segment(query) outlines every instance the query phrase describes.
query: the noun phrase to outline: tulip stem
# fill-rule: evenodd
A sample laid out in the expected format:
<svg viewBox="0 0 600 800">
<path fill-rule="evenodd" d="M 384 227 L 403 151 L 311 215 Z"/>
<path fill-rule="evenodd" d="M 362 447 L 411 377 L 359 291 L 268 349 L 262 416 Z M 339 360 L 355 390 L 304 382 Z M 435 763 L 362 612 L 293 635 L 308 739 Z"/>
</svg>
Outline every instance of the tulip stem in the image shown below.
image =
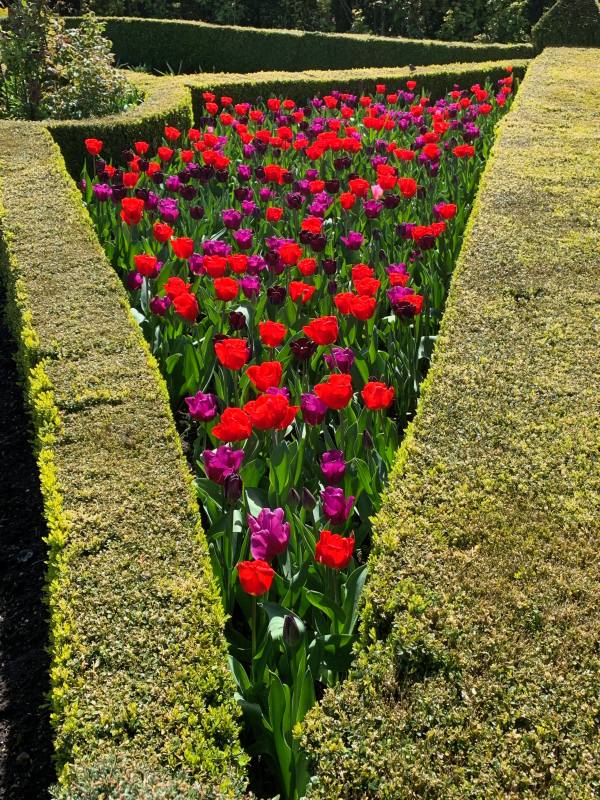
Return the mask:
<svg viewBox="0 0 600 800">
<path fill-rule="evenodd" d="M 251 631 L 252 636 L 251 667 L 252 682 L 254 685 L 255 679 L 255 668 L 254 661 L 256 653 L 256 632 L 257 610 L 257 601 L 255 595 L 252 598 L 252 608 Z"/>
</svg>

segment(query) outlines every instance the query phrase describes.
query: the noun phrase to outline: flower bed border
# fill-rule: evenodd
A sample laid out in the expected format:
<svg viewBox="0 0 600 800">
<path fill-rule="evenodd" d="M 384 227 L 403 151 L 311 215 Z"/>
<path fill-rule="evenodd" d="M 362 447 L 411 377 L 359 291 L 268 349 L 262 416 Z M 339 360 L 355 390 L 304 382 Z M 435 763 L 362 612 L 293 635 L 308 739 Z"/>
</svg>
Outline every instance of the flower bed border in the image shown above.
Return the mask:
<svg viewBox="0 0 600 800">
<path fill-rule="evenodd" d="M 593 798 L 600 784 L 600 748 L 597 731 L 599 667 L 596 601 L 600 579 L 600 373 L 597 356 L 598 308 L 597 257 L 600 247 L 600 127 L 594 114 L 600 100 L 600 50 L 547 49 L 530 67 L 510 114 L 505 118 L 485 170 L 453 280 L 432 367 L 414 421 L 400 449 L 375 529 L 361 640 L 353 675 L 306 718 L 305 741 L 318 772 L 310 800 L 407 798 L 466 799 L 557 797 Z"/>
<path fill-rule="evenodd" d="M 102 17 L 106 24 L 106 34 L 120 63 L 163 71 L 173 68 L 185 72 L 208 72 L 249 73 L 264 70 L 348 69 L 358 67 L 396 67 L 404 65 L 445 64 L 462 61 L 514 60 L 533 56 L 533 48 L 529 43 L 511 44 L 485 44 L 397 38 L 354 34 L 319 33 L 310 31 L 267 29 L 210 24 L 196 21 L 117 17 Z M 78 25 L 78 17 L 68 17 L 67 25 Z"/>
<path fill-rule="evenodd" d="M 47 126 L 60 147 L 70 173 L 77 178 L 86 154 L 83 140 L 87 137 L 98 138 L 105 142 L 105 152 L 118 152 L 128 148 L 135 139 L 145 139 L 154 146 L 162 138 L 165 122 L 186 129 L 191 125 L 196 112 L 200 110 L 202 92 L 208 90 L 232 95 L 236 99 L 252 101 L 269 92 L 279 93 L 283 90 L 294 99 L 304 102 L 310 94 L 329 90 L 341 84 L 351 91 L 374 90 L 376 84 L 383 81 L 399 83 L 410 78 L 423 81 L 432 92 L 443 94 L 457 82 L 465 85 L 490 79 L 497 80 L 505 75 L 506 62 L 488 61 L 480 63 L 467 63 L 424 66 L 413 72 L 409 68 L 381 69 L 374 68 L 337 71 L 291 72 L 261 72 L 253 74 L 196 74 L 159 78 L 148 74 L 131 72 L 127 75 L 147 96 L 142 104 L 120 115 L 85 120 L 49 121 Z M 512 62 L 515 78 L 522 78 L 529 62 L 526 58 Z"/>
<path fill-rule="evenodd" d="M 283 75 L 232 76 L 188 76 L 187 80 L 131 75 L 147 92 L 145 103 L 119 116 L 93 120 L 41 123 L 0 123 L 0 188 L 3 273 L 7 280 L 11 321 L 19 349 L 19 362 L 30 404 L 50 538 L 49 595 L 52 660 L 52 703 L 58 765 L 68 799 L 93 797 L 98 786 L 135 791 L 148 799 L 156 789 L 164 797 L 232 797 L 241 795 L 244 759 L 237 737 L 237 711 L 226 666 L 222 616 L 188 475 L 161 376 L 128 310 L 125 293 L 107 261 L 64 163 L 74 172 L 82 162 L 84 136 L 103 138 L 108 149 L 122 149 L 138 138 L 158 139 L 166 121 L 186 127 L 192 120 L 190 89 L 222 87 L 251 98 L 276 83 L 291 94 L 315 91 L 353 78 L 355 87 L 410 77 L 410 70 L 361 70 L 354 72 Z M 417 74 L 443 91 L 457 81 L 483 80 L 487 74 L 502 74 L 500 64 L 424 67 Z M 515 75 L 524 74 L 525 63 L 515 64 Z M 159 486 L 152 482 L 155 475 L 165 475 Z M 100 442 L 103 458 L 93 457 Z M 62 146 L 64 158 L 49 134 Z M 43 200 L 46 214 L 38 214 Z"/>
<path fill-rule="evenodd" d="M 59 149 L 43 126 L 22 123 L 0 124 L 0 181 L 3 276 L 7 279 L 10 321 L 19 349 L 19 362 L 32 415 L 49 536 L 48 600 L 50 609 L 51 712 L 59 777 L 69 780 L 68 763 L 76 761 L 75 784 L 91 785 L 109 775 L 118 787 L 120 772 L 137 768 L 142 774 L 174 767 L 223 797 L 234 796 L 243 784 L 241 769 L 244 759 L 237 737 L 237 710 L 226 662 L 226 644 L 221 632 L 224 622 L 191 483 L 159 370 L 129 312 L 125 292 L 98 242 L 75 185 L 67 175 Z"/>
</svg>

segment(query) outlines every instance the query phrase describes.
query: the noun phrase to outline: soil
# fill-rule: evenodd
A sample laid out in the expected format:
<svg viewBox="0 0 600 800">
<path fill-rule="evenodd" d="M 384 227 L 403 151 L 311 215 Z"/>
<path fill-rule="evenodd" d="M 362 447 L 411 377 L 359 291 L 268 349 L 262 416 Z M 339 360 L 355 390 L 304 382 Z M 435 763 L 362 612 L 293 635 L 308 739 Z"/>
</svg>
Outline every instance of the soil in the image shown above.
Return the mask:
<svg viewBox="0 0 600 800">
<path fill-rule="evenodd" d="M 48 788 L 55 778 L 51 760 L 52 744 L 47 703 L 49 664 L 46 648 L 48 636 L 47 615 L 43 594 L 46 564 L 46 546 L 43 540 L 46 530 L 36 462 L 31 448 L 29 423 L 13 357 L 14 345 L 4 321 L 4 296 L 0 295 L 0 618 L 0 800 L 41 800 L 49 797 Z"/>
</svg>

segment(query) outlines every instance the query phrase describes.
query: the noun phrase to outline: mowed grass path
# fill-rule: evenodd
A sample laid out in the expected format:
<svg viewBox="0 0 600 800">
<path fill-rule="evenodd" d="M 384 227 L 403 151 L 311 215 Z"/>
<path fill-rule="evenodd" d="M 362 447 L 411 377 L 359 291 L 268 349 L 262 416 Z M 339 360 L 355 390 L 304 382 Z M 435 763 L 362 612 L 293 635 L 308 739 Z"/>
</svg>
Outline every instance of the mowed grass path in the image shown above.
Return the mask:
<svg viewBox="0 0 600 800">
<path fill-rule="evenodd" d="M 330 692 L 309 723 L 306 738 L 320 776 L 311 798 L 480 799 L 541 797 L 590 799 L 600 795 L 600 422 L 600 50 L 548 49 L 530 66 L 513 110 L 503 122 L 492 160 L 488 165 L 452 289 L 432 372 L 414 426 L 399 456 L 376 531 L 361 650 L 356 675 L 337 692 Z"/>
</svg>

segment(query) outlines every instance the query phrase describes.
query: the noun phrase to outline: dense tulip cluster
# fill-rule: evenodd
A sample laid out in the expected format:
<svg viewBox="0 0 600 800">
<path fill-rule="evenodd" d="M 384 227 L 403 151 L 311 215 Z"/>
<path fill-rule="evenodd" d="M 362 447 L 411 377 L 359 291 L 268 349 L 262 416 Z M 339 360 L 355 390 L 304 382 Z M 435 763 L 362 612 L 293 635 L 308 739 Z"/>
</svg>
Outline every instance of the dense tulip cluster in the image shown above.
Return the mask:
<svg viewBox="0 0 600 800">
<path fill-rule="evenodd" d="M 102 242 L 129 290 L 133 310 L 162 369 L 197 473 L 197 487 L 216 577 L 227 613 L 232 669 L 249 728 L 249 748 L 277 777 L 283 798 L 300 796 L 307 779 L 303 756 L 292 733 L 323 687 L 333 685 L 348 670 L 370 543 L 370 524 L 405 424 L 414 411 L 480 171 L 491 143 L 494 125 L 510 99 L 511 70 L 495 89 L 476 85 L 434 101 L 418 92 L 414 80 L 394 91 L 378 85 L 373 96 L 335 92 L 302 105 L 272 97 L 258 106 L 206 93 L 196 128 L 184 133 L 167 126 L 164 143 L 153 152 L 147 141 L 134 142 L 118 167 L 102 159 L 102 141 L 86 140 L 94 172 L 84 171 L 82 189 Z"/>
</svg>

